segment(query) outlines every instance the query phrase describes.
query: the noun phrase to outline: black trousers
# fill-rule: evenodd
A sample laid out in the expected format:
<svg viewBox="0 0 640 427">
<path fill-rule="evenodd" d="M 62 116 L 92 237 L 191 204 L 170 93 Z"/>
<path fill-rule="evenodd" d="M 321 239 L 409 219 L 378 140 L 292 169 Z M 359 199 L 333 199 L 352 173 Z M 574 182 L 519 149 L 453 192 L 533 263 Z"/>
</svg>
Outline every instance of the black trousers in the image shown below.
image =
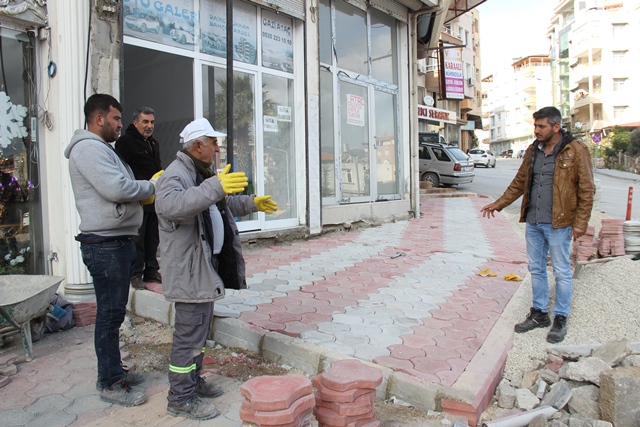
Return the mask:
<svg viewBox="0 0 640 427">
<path fill-rule="evenodd" d="M 133 276 L 143 276 L 143 274 L 152 274 L 158 272 L 159 268 L 159 264 L 156 256 L 159 243 L 158 218 L 155 212 L 144 211 L 143 221 L 138 233 L 139 234 L 135 241 L 136 249 L 136 257 L 134 265 Z"/>
</svg>

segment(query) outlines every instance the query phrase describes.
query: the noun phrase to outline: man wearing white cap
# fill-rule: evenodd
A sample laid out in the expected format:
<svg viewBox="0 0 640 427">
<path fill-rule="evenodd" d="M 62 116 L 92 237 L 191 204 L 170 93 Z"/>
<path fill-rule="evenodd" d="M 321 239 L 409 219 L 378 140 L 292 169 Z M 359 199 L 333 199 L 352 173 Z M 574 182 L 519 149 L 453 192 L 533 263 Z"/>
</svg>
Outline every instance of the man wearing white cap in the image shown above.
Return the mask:
<svg viewBox="0 0 640 427">
<path fill-rule="evenodd" d="M 168 414 L 199 420 L 207 420 L 220 414 L 213 404 L 203 402 L 198 397 L 210 398 L 219 396 L 224 392 L 219 385 L 204 380 L 201 373 L 205 342 L 211 333 L 214 301 L 224 297 L 224 288 L 246 289 L 245 268 L 240 239 L 234 216 L 244 216 L 257 211 L 272 213 L 277 210 L 277 204 L 268 196 L 241 195 L 228 197 L 229 194 L 242 192 L 249 183 L 244 172 L 229 172 L 229 164 L 216 176 L 214 161 L 219 149 L 217 138 L 227 135 L 215 131 L 207 119 L 200 118 L 187 125 L 180 135 L 184 147 L 157 182 L 156 209 L 159 222 L 163 292 L 166 299 L 175 303 L 175 325 L 169 371 Z"/>
</svg>

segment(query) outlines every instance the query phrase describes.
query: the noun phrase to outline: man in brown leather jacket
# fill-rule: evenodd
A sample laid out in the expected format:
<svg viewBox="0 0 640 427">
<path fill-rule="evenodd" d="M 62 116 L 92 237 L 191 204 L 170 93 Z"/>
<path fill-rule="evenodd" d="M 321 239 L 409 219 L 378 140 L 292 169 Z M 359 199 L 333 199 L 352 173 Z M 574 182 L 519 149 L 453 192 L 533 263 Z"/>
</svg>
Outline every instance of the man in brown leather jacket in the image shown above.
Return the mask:
<svg viewBox="0 0 640 427">
<path fill-rule="evenodd" d="M 570 259 L 570 242 L 585 234 L 592 210 L 595 188 L 590 154 L 585 144 L 573 138 L 571 134 L 561 128 L 561 112 L 554 107 L 544 107 L 533 114 L 536 140 L 527 149 L 523 157 L 523 161 L 516 175 L 503 195 L 493 203 L 484 206 L 481 210 L 484 216 L 491 218 L 496 210 L 500 211 L 522 196 L 520 222 L 526 222 L 526 239 L 529 268 L 532 277 L 533 305 L 526 319 L 515 326 L 515 331 L 520 333 L 551 325 L 548 312 L 550 291 L 547 275 L 547 254 L 550 255 L 556 280 L 553 325 L 547 336 L 547 341 L 554 343 L 561 342 L 567 333 L 566 321 L 569 314 L 572 292 L 572 279 Z"/>
</svg>

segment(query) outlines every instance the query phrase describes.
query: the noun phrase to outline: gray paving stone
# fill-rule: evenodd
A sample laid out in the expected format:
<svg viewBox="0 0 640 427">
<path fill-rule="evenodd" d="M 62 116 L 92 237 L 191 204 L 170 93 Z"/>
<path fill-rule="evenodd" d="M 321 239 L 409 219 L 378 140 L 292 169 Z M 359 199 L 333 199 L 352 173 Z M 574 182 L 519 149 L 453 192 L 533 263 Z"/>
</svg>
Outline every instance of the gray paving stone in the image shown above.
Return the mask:
<svg viewBox="0 0 640 427">
<path fill-rule="evenodd" d="M 383 334 L 394 337 L 403 335 L 408 334 L 412 334 L 415 332 L 409 327 L 403 326 L 393 324 L 395 325 L 385 325 L 381 327 L 383 331 Z"/>
<path fill-rule="evenodd" d="M 350 332 L 357 335 L 365 335 L 369 336 L 382 334 L 383 330 L 379 325 L 372 325 L 368 318 L 365 318 L 364 324 L 350 325 Z"/>
<path fill-rule="evenodd" d="M 367 343 L 369 342 L 369 338 L 365 335 L 356 334 L 349 331 L 344 332 L 337 332 L 334 334 L 335 338 L 335 342 L 338 344 L 343 344 L 347 345 L 352 346 L 356 344 Z"/>
<path fill-rule="evenodd" d="M 391 355 L 390 354 L 389 350 L 383 347 L 372 345 L 367 343 L 365 344 L 354 344 L 353 347 L 355 351 L 354 356 L 360 359 L 365 360 L 370 362 L 377 357 L 387 356 Z"/>
<path fill-rule="evenodd" d="M 4 427 L 9 427 L 26 425 L 37 416 L 31 413 L 26 412 L 22 407 L 18 409 L 12 409 L 0 411 L 0 419 Z"/>
<path fill-rule="evenodd" d="M 319 344 L 322 348 L 339 353 L 342 355 L 351 356 L 355 355 L 355 349 L 351 346 L 342 343 L 334 342 L 330 342 L 324 343 Z"/>
<path fill-rule="evenodd" d="M 399 316 L 403 316 L 405 315 L 403 311 L 401 310 L 384 307 L 379 307 L 375 309 L 375 315 L 378 316 L 392 317 Z"/>
<path fill-rule="evenodd" d="M 341 324 L 350 325 L 362 324 L 363 322 L 363 317 L 361 316 L 345 314 L 334 314 L 333 317 L 333 322 Z"/>
<path fill-rule="evenodd" d="M 392 319 L 394 325 L 399 326 L 410 328 L 411 326 L 415 326 L 422 325 L 422 323 L 419 319 L 412 317 L 404 316 L 400 316 Z"/>
<path fill-rule="evenodd" d="M 59 409 L 57 410 L 53 410 L 42 413 L 37 416 L 28 423 L 29 427 L 43 427 L 60 426 L 64 426 L 68 425 L 72 423 L 77 419 L 77 415 L 73 414 L 69 414 Z"/>
<path fill-rule="evenodd" d="M 45 412 L 52 410 L 63 409 L 67 407 L 71 404 L 73 400 L 66 397 L 60 394 L 53 394 L 55 395 L 50 395 L 40 398 L 26 408 L 26 411 L 32 413 L 37 414 Z"/>
<path fill-rule="evenodd" d="M 318 331 L 305 331 L 300 336 L 304 341 L 309 343 L 316 344 L 328 342 L 334 342 L 336 338 L 335 335 L 323 333 Z"/>
<path fill-rule="evenodd" d="M 369 340 L 369 344 L 376 346 L 383 347 L 385 348 L 392 345 L 402 344 L 403 342 L 401 336 L 392 336 L 385 334 L 378 335 L 368 335 Z"/>
<path fill-rule="evenodd" d="M 105 409 L 111 406 L 111 404 L 107 402 L 101 400 L 98 394 L 88 395 L 79 397 L 74 400 L 73 403 L 63 410 L 67 413 L 77 415 L 87 412 L 91 412 L 100 411 Z"/>
<path fill-rule="evenodd" d="M 329 334 L 333 334 L 337 332 L 346 331 L 350 329 L 348 325 L 330 322 L 322 322 L 317 324 L 317 331 Z"/>
<path fill-rule="evenodd" d="M 359 303 L 357 307 L 346 307 L 345 310 L 345 314 L 353 316 L 360 316 L 362 317 L 371 316 L 375 314 L 375 312 L 373 308 L 363 306 Z"/>
<path fill-rule="evenodd" d="M 63 393 L 63 396 L 70 399 L 74 399 L 78 397 L 93 394 L 97 395 L 98 393 L 96 386 L 96 381 L 94 380 L 90 381 L 86 381 L 75 385 L 69 390 Z"/>
</svg>

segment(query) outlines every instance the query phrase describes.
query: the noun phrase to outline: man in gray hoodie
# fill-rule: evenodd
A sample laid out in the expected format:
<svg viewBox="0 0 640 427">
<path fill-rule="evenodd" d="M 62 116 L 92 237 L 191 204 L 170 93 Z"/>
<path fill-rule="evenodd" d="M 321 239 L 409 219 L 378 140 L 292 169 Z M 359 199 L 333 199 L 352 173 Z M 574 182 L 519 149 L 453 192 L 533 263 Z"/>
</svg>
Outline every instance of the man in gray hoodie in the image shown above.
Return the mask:
<svg viewBox="0 0 640 427">
<path fill-rule="evenodd" d="M 96 296 L 97 309 L 94 342 L 97 359 L 98 379 L 97 388 L 101 390 L 100 397 L 103 401 L 128 406 L 139 405 L 146 400 L 143 392 L 130 388 L 144 381 L 143 374 L 123 371 L 119 346 L 119 328 L 125 317 L 129 288 L 129 283 L 135 258 L 135 248 L 134 239 L 142 222 L 143 214 L 142 204 L 152 203 L 154 199 L 154 183 L 146 180 L 136 180 L 131 169 L 118 155 L 109 143 L 117 140 L 122 126 L 121 117 L 122 107 L 116 99 L 107 94 L 94 94 L 87 100 L 84 109 L 87 130 L 80 129 L 76 131 L 64 153 L 69 160 L 69 171 L 77 208 L 81 221 L 79 226 L 80 232 L 75 238 L 80 244 L 83 260 L 92 277 Z"/>
</svg>

